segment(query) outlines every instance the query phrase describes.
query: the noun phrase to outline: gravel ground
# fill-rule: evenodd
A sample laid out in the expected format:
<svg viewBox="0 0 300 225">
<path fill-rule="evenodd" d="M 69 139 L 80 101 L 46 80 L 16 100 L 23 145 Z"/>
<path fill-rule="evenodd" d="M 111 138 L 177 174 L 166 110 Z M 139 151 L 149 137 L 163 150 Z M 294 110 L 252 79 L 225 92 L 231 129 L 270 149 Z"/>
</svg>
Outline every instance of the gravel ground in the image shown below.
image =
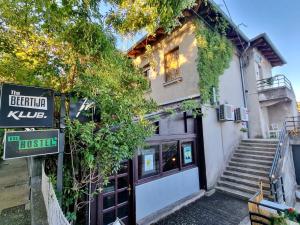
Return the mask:
<svg viewBox="0 0 300 225">
<path fill-rule="evenodd" d="M 3 210 L 0 215 L 0 225 L 30 225 L 31 223 L 30 212 L 29 210 L 25 210 L 25 205 L 21 205 L 23 206 L 18 206 Z"/>
<path fill-rule="evenodd" d="M 209 197 L 204 197 L 170 215 L 158 222 L 152 225 L 238 225 L 248 214 L 247 202 L 235 198 L 229 195 L 222 193 L 217 192 Z"/>
</svg>

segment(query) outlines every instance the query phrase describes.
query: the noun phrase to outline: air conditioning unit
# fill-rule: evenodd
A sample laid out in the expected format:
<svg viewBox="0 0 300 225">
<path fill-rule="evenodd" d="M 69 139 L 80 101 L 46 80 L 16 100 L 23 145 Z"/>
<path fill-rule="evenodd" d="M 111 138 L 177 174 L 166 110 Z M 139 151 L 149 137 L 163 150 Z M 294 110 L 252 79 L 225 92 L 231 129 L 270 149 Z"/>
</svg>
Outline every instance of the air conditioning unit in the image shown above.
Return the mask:
<svg viewBox="0 0 300 225">
<path fill-rule="evenodd" d="M 248 114 L 248 109 L 243 107 L 239 107 L 241 108 L 236 108 L 235 111 L 235 121 L 238 122 L 247 122 L 249 121 Z"/>
<path fill-rule="evenodd" d="M 223 104 L 219 106 L 219 121 L 234 121 L 234 107 L 231 105 L 227 104 Z"/>
</svg>

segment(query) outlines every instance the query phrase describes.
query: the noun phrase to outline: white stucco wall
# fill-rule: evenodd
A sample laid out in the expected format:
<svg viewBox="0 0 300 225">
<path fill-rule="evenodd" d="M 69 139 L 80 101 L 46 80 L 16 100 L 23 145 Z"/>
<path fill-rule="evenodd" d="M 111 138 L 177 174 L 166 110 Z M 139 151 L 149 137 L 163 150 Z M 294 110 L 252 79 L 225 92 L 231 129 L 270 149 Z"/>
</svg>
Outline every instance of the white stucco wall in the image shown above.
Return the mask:
<svg viewBox="0 0 300 225">
<path fill-rule="evenodd" d="M 247 106 L 249 113 L 249 132 L 250 138 L 266 138 L 268 134 L 269 125 L 268 120 L 268 113 L 266 109 L 262 108 L 259 102 L 258 96 L 257 81 L 259 79 L 264 79 L 272 76 L 272 67 L 268 60 L 266 60 L 264 56 L 258 51 L 255 49 L 251 49 L 247 51 L 247 56 L 246 65 L 244 70 L 245 72 L 244 76 L 245 82 L 245 88 L 247 91 L 246 97 L 247 101 Z M 262 71 L 262 77 L 259 74 L 258 64 L 260 64 Z M 262 60 L 259 63 L 258 59 Z"/>
<path fill-rule="evenodd" d="M 247 136 L 239 130 L 243 127 L 241 123 L 236 123 L 233 121 L 223 122 L 219 122 L 217 116 L 216 109 L 211 107 L 204 107 L 203 110 L 204 115 L 203 118 L 203 129 L 206 165 L 207 181 L 207 185 L 208 189 L 212 189 L 223 172 L 230 158 L 241 139 Z M 220 104 L 228 103 L 236 107 L 236 108 L 244 106 L 243 100 L 242 87 L 239 59 L 235 54 L 229 68 L 224 73 L 220 78 Z"/>
<path fill-rule="evenodd" d="M 181 199 L 199 191 L 199 183 L 198 168 L 194 168 L 192 169 L 186 170 L 154 181 L 139 185 L 136 188 L 136 219 L 139 220 L 169 205 Z"/>
</svg>

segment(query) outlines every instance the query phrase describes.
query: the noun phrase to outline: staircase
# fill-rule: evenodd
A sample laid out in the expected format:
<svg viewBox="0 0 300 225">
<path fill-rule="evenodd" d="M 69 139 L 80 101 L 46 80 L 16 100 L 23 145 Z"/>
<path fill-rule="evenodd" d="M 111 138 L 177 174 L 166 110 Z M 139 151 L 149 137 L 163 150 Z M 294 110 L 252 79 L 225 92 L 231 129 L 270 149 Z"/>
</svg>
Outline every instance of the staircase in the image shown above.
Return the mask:
<svg viewBox="0 0 300 225">
<path fill-rule="evenodd" d="M 242 140 L 231 159 L 224 173 L 221 177 L 217 184 L 216 189 L 223 192 L 233 195 L 239 198 L 247 200 L 252 197 L 259 189 L 259 181 L 263 181 L 263 188 L 265 197 L 268 198 L 270 195 L 269 174 L 278 141 L 273 139 L 249 139 L 245 140 Z"/>
</svg>

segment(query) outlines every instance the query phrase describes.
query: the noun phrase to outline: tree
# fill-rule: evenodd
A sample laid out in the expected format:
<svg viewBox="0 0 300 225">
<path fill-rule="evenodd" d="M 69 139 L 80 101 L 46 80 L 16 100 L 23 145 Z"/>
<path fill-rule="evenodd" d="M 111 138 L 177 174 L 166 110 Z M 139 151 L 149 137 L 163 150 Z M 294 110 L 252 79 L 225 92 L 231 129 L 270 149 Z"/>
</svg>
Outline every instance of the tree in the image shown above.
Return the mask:
<svg viewBox="0 0 300 225">
<path fill-rule="evenodd" d="M 146 137 L 152 134 L 152 126 L 143 116 L 148 112 L 153 111 L 155 106 L 152 101 L 145 100 L 143 94 L 148 89 L 147 82 L 143 77 L 141 71 L 134 67 L 129 59 L 116 49 L 113 35 L 109 25 L 113 25 L 118 31 L 125 33 L 138 31 L 146 27 L 150 31 L 159 26 L 163 27 L 167 30 L 177 25 L 183 9 L 192 5 L 193 1 L 189 0 L 181 1 L 152 0 L 146 1 L 138 0 L 134 1 L 128 0 L 124 1 L 114 0 L 105 1 L 97 0 L 64 0 L 60 1 L 26 0 L 0 0 L 0 81 L 28 85 L 33 85 L 50 88 L 62 93 L 74 92 L 86 97 L 95 102 L 96 106 L 101 109 L 101 119 L 99 123 L 91 122 L 82 124 L 78 121 L 67 120 L 66 139 L 67 137 L 63 199 L 65 212 L 70 220 L 76 221 L 76 214 L 85 203 L 87 195 L 87 183 L 92 182 L 98 184 L 96 191 L 100 191 L 103 184 L 107 183 L 108 176 L 113 172 L 118 170 L 121 161 L 131 158 L 138 147 L 143 144 Z M 112 3 L 113 9 L 106 15 L 100 14 L 102 3 Z"/>
</svg>

